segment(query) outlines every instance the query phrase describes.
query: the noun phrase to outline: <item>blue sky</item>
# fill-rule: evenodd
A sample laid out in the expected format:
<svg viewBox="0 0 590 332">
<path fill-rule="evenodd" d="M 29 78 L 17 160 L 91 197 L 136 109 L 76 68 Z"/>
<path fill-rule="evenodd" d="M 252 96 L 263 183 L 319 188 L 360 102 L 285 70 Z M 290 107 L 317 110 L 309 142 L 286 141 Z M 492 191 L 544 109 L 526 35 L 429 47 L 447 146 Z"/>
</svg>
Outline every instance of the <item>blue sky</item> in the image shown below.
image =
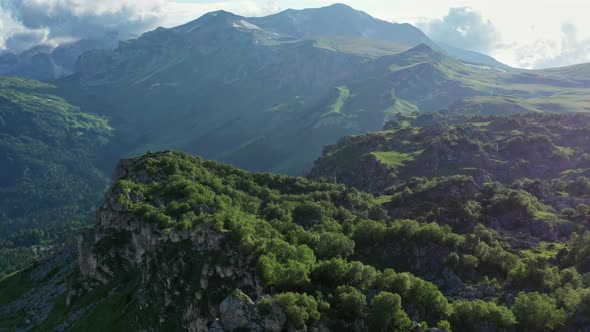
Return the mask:
<svg viewBox="0 0 590 332">
<path fill-rule="evenodd" d="M 590 61 L 590 21 L 586 18 L 590 10 L 590 0 L 375 0 L 339 0 L 355 8 L 387 21 L 411 23 L 422 29 L 434 40 L 465 48 L 487 53 L 512 66 L 531 68 L 562 66 Z M 297 9 L 329 5 L 336 1 L 313 0 L 100 0 L 0 0 L 0 49 L 22 50 L 36 43 L 57 44 L 66 41 L 89 37 L 115 30 L 121 32 L 122 37 L 136 35 L 159 26 L 170 27 L 192 20 L 207 12 L 222 9 L 246 16 L 258 16 L 271 14 L 289 8 Z"/>
</svg>

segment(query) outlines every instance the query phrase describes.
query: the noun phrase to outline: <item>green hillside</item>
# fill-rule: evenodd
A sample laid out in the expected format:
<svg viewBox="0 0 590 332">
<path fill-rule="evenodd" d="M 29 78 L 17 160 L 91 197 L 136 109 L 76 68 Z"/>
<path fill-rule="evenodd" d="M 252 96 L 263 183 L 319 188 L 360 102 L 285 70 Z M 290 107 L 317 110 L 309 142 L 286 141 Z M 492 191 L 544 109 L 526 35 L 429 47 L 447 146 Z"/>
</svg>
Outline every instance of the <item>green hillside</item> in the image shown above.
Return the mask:
<svg viewBox="0 0 590 332">
<path fill-rule="evenodd" d="M 379 130 L 395 113 L 429 112 L 447 109 L 467 113 L 487 114 L 529 112 L 587 112 L 588 85 L 577 76 L 568 77 L 569 71 L 530 72 L 465 64 L 423 45 L 401 53 L 376 54 L 374 41 L 354 42 L 350 38 L 324 37 L 282 40 L 281 35 L 230 27 L 244 20 L 223 12 L 224 21 L 185 34 L 174 30 L 159 29 L 122 45 L 117 51 L 88 53 L 80 61 L 81 74 L 57 83 L 64 95 L 84 109 L 112 117 L 115 128 L 119 128 L 130 155 L 137 155 L 149 150 L 175 149 L 230 163 L 250 170 L 302 174 L 309 169 L 324 145 L 333 143 L 340 137 Z M 264 43 L 260 41 L 261 34 L 272 39 Z"/>
<path fill-rule="evenodd" d="M 101 116 L 85 113 L 55 94 L 55 86 L 20 78 L 0 78 L 0 164 L 2 168 L 0 175 L 0 254 L 3 258 L 0 264 L 0 275 L 27 266 L 34 257 L 43 257 L 55 244 L 60 245 L 77 229 L 86 224 L 108 183 L 108 177 L 94 165 L 101 160 L 99 153 L 112 137 L 112 130 L 107 119 Z"/>
<path fill-rule="evenodd" d="M 184 330 L 191 326 L 279 331 L 285 328 L 366 331 L 406 331 L 419 325 L 456 331 L 493 330 L 513 331 L 574 329 L 588 327 L 588 301 L 590 297 L 587 257 L 581 255 L 590 242 L 582 213 L 588 213 L 588 207 L 559 216 L 534 195 L 535 181 L 522 179 L 518 188 L 489 183 L 471 200 L 461 200 L 458 195 L 472 195 L 473 178 L 464 175 L 413 181 L 416 185 L 386 200 L 339 185 L 265 173 L 250 173 L 228 166 L 179 153 L 163 152 L 121 162 L 116 171 L 117 179 L 98 214 L 96 228 L 86 233 L 79 248 L 77 264 L 69 250 L 35 267 L 0 280 L 0 327 L 45 331 L 58 328 L 73 331 L 124 329 Z M 555 223 L 564 224 L 564 239 L 543 241 L 545 234 L 526 233 L 527 237 L 500 230 L 488 215 L 500 216 L 518 212 L 530 217 L 517 222 L 534 223 L 531 217 L 553 218 Z M 437 193 L 447 196 L 399 219 L 398 207 L 412 206 L 418 197 L 424 202 Z M 444 225 L 428 221 L 429 215 L 452 209 L 458 225 Z M 565 183 L 564 190 L 577 199 L 582 188 Z"/>
</svg>

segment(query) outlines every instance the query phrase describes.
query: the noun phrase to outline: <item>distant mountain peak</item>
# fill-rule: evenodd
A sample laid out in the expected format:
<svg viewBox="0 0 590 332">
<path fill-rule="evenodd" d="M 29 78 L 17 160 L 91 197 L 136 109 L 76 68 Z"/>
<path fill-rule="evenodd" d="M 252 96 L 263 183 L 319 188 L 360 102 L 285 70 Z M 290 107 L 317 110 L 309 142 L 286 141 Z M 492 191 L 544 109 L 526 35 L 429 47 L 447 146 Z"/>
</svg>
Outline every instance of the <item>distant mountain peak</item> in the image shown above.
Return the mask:
<svg viewBox="0 0 590 332">
<path fill-rule="evenodd" d="M 424 43 L 421 44 L 412 48 L 407 51 L 408 53 L 411 52 L 430 53 L 438 53 L 430 46 Z"/>
<path fill-rule="evenodd" d="M 348 5 L 341 3 L 335 3 L 333 4 L 319 9 L 328 9 L 343 10 L 350 11 L 359 12 L 359 11 Z"/>
<path fill-rule="evenodd" d="M 174 31 L 185 33 L 189 33 L 205 25 L 216 24 L 222 25 L 231 26 L 234 22 L 239 21 L 244 19 L 244 17 L 222 10 L 211 12 L 205 14 L 197 19 L 177 27 L 173 28 Z"/>
<path fill-rule="evenodd" d="M 334 4 L 324 7 L 325 8 L 345 8 L 355 10 L 355 9 L 350 6 L 343 3 L 334 3 Z"/>
</svg>

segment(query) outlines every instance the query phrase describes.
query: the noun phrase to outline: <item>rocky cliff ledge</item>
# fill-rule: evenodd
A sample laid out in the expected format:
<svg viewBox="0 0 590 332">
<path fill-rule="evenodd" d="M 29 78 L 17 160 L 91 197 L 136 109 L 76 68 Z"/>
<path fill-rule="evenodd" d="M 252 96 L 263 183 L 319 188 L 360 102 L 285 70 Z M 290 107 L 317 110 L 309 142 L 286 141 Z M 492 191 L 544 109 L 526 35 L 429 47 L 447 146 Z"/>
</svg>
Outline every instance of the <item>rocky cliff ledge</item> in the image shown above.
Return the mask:
<svg viewBox="0 0 590 332">
<path fill-rule="evenodd" d="M 78 260 L 80 272 L 86 288 L 90 289 L 99 285 L 117 282 L 121 277 L 137 279 L 138 304 L 140 324 L 146 330 L 163 330 L 170 324 L 177 324 L 176 319 L 180 320 L 182 329 L 187 331 L 232 330 L 244 329 L 254 331 L 280 331 L 286 323 L 286 316 L 279 307 L 275 306 L 268 312 L 261 314 L 250 297 L 264 299 L 263 288 L 251 267 L 251 258 L 240 254 L 232 245 L 228 233 L 214 229 L 212 224 L 204 224 L 188 230 L 164 229 L 157 224 L 145 222 L 123 202 L 128 201 L 137 204 L 146 199 L 142 193 L 131 190 L 126 192 L 117 185 L 108 194 L 98 213 L 96 226 L 81 237 L 78 245 L 79 253 Z M 122 160 L 115 171 L 115 181 L 129 180 L 139 183 L 146 183 L 158 179 L 148 175 L 145 171 L 132 172 L 137 160 Z M 201 211 L 213 208 L 201 205 L 194 208 Z"/>
</svg>

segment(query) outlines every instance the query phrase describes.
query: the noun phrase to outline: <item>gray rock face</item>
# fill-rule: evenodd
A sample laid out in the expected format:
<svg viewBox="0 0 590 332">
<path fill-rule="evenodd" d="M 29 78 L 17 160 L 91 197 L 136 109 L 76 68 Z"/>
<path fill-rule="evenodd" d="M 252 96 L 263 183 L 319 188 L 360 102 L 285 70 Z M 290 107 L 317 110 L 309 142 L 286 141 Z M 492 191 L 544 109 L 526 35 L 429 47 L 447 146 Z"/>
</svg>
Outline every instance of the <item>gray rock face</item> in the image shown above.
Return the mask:
<svg viewBox="0 0 590 332">
<path fill-rule="evenodd" d="M 107 196 L 97 215 L 96 227 L 83 235 L 78 244 L 79 250 L 79 265 L 82 276 L 105 283 L 112 278 L 112 268 L 104 261 L 111 257 L 116 257 L 131 266 L 139 266 L 150 252 L 157 251 L 165 243 L 176 243 L 189 240 L 197 251 L 209 252 L 222 250 L 225 236 L 206 225 L 185 231 L 164 232 L 157 225 L 144 222 L 140 220 L 119 201 L 119 197 L 122 193 L 116 187 Z M 114 173 L 116 180 L 126 177 L 130 174 L 129 170 L 134 164 L 129 160 L 123 160 L 119 164 Z M 125 196 L 128 200 L 135 203 L 145 200 L 144 196 L 140 193 L 132 191 Z M 138 172 L 133 175 L 133 180 L 144 182 L 150 181 L 148 175 L 143 172 Z M 115 240 L 116 245 L 108 245 Z"/>
<path fill-rule="evenodd" d="M 203 224 L 188 230 L 162 230 L 160 226 L 142 220 L 122 202 L 129 201 L 136 203 L 144 201 L 145 197 L 139 192 L 123 192 L 115 187 L 108 194 L 97 214 L 96 226 L 79 240 L 78 246 L 79 250 L 78 261 L 80 273 L 88 288 L 98 285 L 111 283 L 122 275 L 132 273 L 138 280 L 139 286 L 137 294 L 141 328 L 148 330 L 165 329 L 171 317 L 178 317 L 182 329 L 195 332 L 244 329 L 259 331 L 280 331 L 287 320 L 283 312 L 274 308 L 270 314 L 261 315 L 256 309 L 254 302 L 243 292 L 233 290 L 237 288 L 246 290 L 252 297 L 262 295 L 262 288 L 250 264 L 250 257 L 243 257 L 228 241 L 226 233 L 218 231 L 210 224 Z M 135 167 L 133 160 L 122 160 L 114 173 L 116 179 L 128 179 L 138 182 L 147 183 L 159 180 L 158 175 L 150 175 L 143 171 L 129 171 Z M 200 211 L 215 212 L 206 206 L 196 206 Z"/>
<path fill-rule="evenodd" d="M 244 330 L 255 331 L 274 331 L 278 332 L 282 330 L 286 322 L 286 315 L 278 306 L 273 305 L 269 313 L 263 313 L 258 310 L 254 302 L 245 294 L 241 290 L 236 290 L 221 302 L 219 308 L 221 324 L 226 331 Z M 218 321 L 214 321 L 210 331 L 217 329 L 219 325 Z"/>
<path fill-rule="evenodd" d="M 225 329 L 229 331 L 233 331 L 240 328 L 244 328 L 248 326 L 252 319 L 252 316 L 255 311 L 255 303 L 241 291 L 237 290 L 220 303 L 220 315 L 222 323 Z"/>
</svg>

